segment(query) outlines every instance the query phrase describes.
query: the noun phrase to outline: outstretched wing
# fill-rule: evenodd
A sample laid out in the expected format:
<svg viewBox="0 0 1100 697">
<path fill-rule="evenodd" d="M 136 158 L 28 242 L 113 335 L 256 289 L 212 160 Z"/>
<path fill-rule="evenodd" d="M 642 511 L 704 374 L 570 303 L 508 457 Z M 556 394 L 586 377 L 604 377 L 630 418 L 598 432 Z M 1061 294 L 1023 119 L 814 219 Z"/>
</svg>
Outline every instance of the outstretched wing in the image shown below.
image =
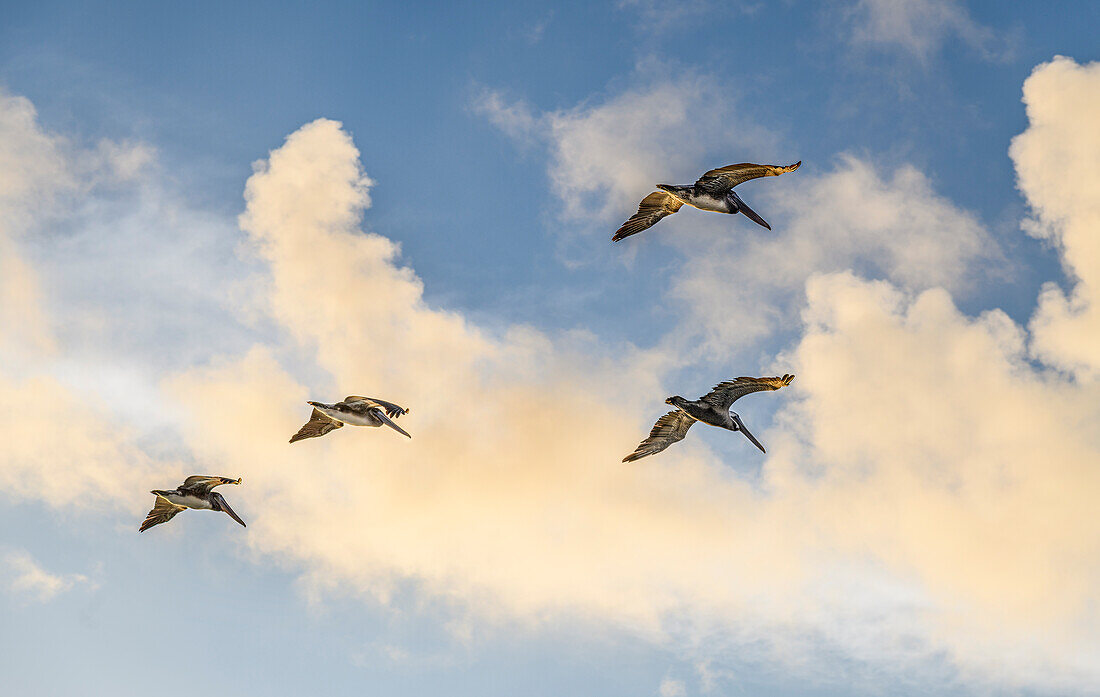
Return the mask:
<svg viewBox="0 0 1100 697">
<path fill-rule="evenodd" d="M 727 411 L 737 399 L 745 395 L 760 391 L 774 391 L 790 384 L 795 376 L 786 374 L 781 377 L 739 377 L 734 380 L 722 382 L 717 385 L 707 394 L 700 398 L 721 411 Z"/>
<path fill-rule="evenodd" d="M 742 163 L 728 166 L 708 171 L 697 180 L 695 186 L 712 193 L 720 193 L 731 189 L 739 184 L 752 179 L 769 176 L 775 176 L 794 171 L 800 167 L 800 161 L 788 166 L 766 165 L 750 163 Z"/>
<path fill-rule="evenodd" d="M 196 494 L 203 495 L 208 494 L 214 487 L 226 484 L 240 484 L 240 479 L 235 480 L 225 477 L 217 476 L 193 475 L 186 478 L 184 482 L 179 488 L 179 490 L 192 492 Z"/>
<path fill-rule="evenodd" d="M 654 425 L 648 437 L 629 455 L 624 458 L 622 462 L 630 462 L 662 451 L 674 443 L 683 440 L 695 419 L 680 410 L 674 410 L 661 417 Z"/>
<path fill-rule="evenodd" d="M 636 214 L 626 221 L 616 232 L 612 240 L 617 241 L 645 230 L 652 226 L 665 217 L 678 211 L 683 203 L 666 192 L 653 192 L 643 199 Z"/>
<path fill-rule="evenodd" d="M 371 402 L 384 410 L 389 417 L 394 418 L 407 414 L 410 410 L 384 400 L 370 397 L 354 396 L 347 396 L 344 401 L 345 403 L 359 401 Z"/>
<path fill-rule="evenodd" d="M 330 418 L 314 407 L 309 421 L 288 441 L 292 443 L 303 439 L 323 436 L 331 431 L 342 427 L 343 423 Z"/>
<path fill-rule="evenodd" d="M 168 521 L 181 511 L 186 510 L 186 507 L 177 505 L 158 495 L 157 495 L 154 507 L 149 513 L 139 529 L 139 533 L 154 526 Z"/>
</svg>

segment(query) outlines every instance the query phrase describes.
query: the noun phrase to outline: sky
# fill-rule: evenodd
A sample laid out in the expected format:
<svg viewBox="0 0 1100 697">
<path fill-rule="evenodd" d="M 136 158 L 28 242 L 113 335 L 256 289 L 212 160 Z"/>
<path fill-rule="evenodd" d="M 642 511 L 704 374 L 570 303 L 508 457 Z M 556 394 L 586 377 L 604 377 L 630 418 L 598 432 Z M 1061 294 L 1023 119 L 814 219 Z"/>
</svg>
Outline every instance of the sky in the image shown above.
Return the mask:
<svg viewBox="0 0 1100 697">
<path fill-rule="evenodd" d="M 892 0 L 509 3 L 0 3 L 0 441 L 0 670 L 11 695 L 190 693 L 199 688 L 242 694 L 667 697 L 1100 694 L 1100 128 L 1100 8 L 1093 2 L 1028 3 Z M 803 165 L 793 174 L 745 183 L 737 191 L 773 228 L 686 208 L 647 232 L 613 244 L 609 238 L 656 183 L 688 183 L 712 168 L 743 161 Z M 675 394 L 693 398 L 732 376 L 795 374 L 790 387 L 745 398 L 736 409 L 769 450 L 765 456 L 742 437 L 702 426 L 661 455 L 622 464 Z M 350 394 L 370 394 L 412 408 L 400 422 L 413 436 L 356 428 L 288 446 L 314 400 L 332 402 Z M 221 490 L 248 528 L 223 515 L 191 511 L 139 535 L 154 489 L 171 488 L 193 473 L 243 478 Z"/>
</svg>

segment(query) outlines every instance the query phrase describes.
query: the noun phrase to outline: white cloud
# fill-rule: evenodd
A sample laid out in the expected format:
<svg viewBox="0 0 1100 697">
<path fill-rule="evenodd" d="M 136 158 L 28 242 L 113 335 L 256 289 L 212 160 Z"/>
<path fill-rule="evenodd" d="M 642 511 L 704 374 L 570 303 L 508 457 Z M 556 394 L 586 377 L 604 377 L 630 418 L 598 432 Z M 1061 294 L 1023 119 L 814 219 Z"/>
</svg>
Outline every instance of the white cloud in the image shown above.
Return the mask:
<svg viewBox="0 0 1100 697">
<path fill-rule="evenodd" d="M 91 579 L 81 574 L 54 574 L 42 568 L 32 556 L 24 550 L 8 552 L 4 560 L 7 567 L 8 590 L 16 596 L 28 597 L 39 602 L 48 602 L 59 594 L 69 591 L 76 585 L 88 585 Z"/>
<path fill-rule="evenodd" d="M 27 253 L 44 235 L 44 223 L 61 218 L 60 210 L 79 205 L 100 184 L 118 185 L 122 173 L 131 178 L 147 164 L 148 148 L 102 142 L 93 151 L 82 149 L 39 127 L 33 106 L 25 99 L 0 93 L 0 358 L 0 439 L 6 443 L 0 466 L 0 490 L 11 500 L 39 500 L 58 508 L 99 509 L 127 500 L 136 509 L 135 496 L 103 483 L 139 479 L 155 468 L 153 461 L 131 443 L 132 426 L 115 422 L 103 404 L 58 378 L 70 357 L 65 354 L 66 344 L 59 335 L 81 322 L 81 313 L 68 314 L 59 324 L 50 315 L 40 269 L 30 262 Z M 86 364 L 77 372 L 86 375 L 90 372 Z"/>
<path fill-rule="evenodd" d="M 978 219 L 937 192 L 928 177 L 908 164 L 885 174 L 868 159 L 846 153 L 834 163 L 807 163 L 798 171 L 779 178 L 747 183 L 739 190 L 746 201 L 773 223 L 772 232 L 758 228 L 743 217 L 706 214 L 688 208 L 614 249 L 623 251 L 642 244 L 671 244 L 687 257 L 683 269 L 674 275 L 672 297 L 684 303 L 684 320 L 670 340 L 692 345 L 697 353 L 700 333 L 710 356 L 721 355 L 797 326 L 797 315 L 804 302 L 804 283 L 814 273 L 852 269 L 914 289 L 942 286 L 954 291 L 968 291 L 976 281 L 970 272 L 979 261 L 999 261 L 1000 249 Z M 539 141 L 549 144 L 548 174 L 562 206 L 560 216 L 565 227 L 584 229 L 604 250 L 615 227 L 635 211 L 639 200 L 658 182 L 690 183 L 708 167 L 741 159 L 786 164 L 776 157 L 775 137 L 738 117 L 734 104 L 710 89 L 704 77 L 629 90 L 597 104 L 583 104 L 573 109 L 539 114 L 521 102 L 509 104 L 494 92 L 484 94 L 479 108 L 506 133 L 524 142 Z"/>
<path fill-rule="evenodd" d="M 165 371 L 164 397 L 185 414 L 190 455 L 246 479 L 238 494 L 251 526 L 244 533 L 254 550 L 297 569 L 318 589 L 362 594 L 389 603 L 405 587 L 452 605 L 469 623 L 529 626 L 575 615 L 682 646 L 748 647 L 794 670 L 828 671 L 815 647 L 899 672 L 944 661 L 970 681 L 1059 692 L 1094 690 L 1100 682 L 1095 588 L 1100 584 L 1100 526 L 1097 522 L 1100 398 L 1095 383 L 1068 380 L 1029 362 L 1029 334 L 996 309 L 974 318 L 958 311 L 949 292 L 926 284 L 968 273 L 960 257 L 979 254 L 983 230 L 908 167 L 886 176 L 855 158 L 823 178 L 804 177 L 807 198 L 851 198 L 869 220 L 813 216 L 774 193 L 779 209 L 792 212 L 792 249 L 817 234 L 831 243 L 801 251 L 804 265 L 833 265 L 804 284 L 803 333 L 776 365 L 799 375 L 793 386 L 771 397 L 784 404 L 759 483 L 739 480 L 696 438 L 641 464 L 618 463 L 648 427 L 669 356 L 519 326 L 495 333 L 424 301 L 422 280 L 399 262 L 399 247 L 390 239 L 358 230 L 371 188 L 351 139 L 338 123 L 322 119 L 298 129 L 250 177 L 241 224 L 266 276 L 245 280 L 263 310 L 299 347 L 287 352 L 283 335 L 259 335 L 249 352 L 221 352 L 205 367 Z M 75 445 L 39 476 L 51 453 L 32 443 L 24 460 L 0 460 L 3 488 L 33 482 L 23 495 L 65 505 L 95 481 L 163 476 L 173 468 L 154 463 L 83 402 L 89 424 L 77 424 Z M 645 114 L 662 102 L 658 89 L 605 105 L 531 118 L 537 129 L 550 126 L 552 163 L 561 195 L 592 196 L 597 212 L 625 195 L 633 177 L 584 159 L 585 147 L 611 156 L 643 130 L 612 127 L 637 104 Z M 413 407 L 403 422 L 414 438 L 356 428 L 290 446 L 285 442 L 309 412 L 304 399 L 338 397 L 361 389 Z M 49 428 L 50 411 L 29 409 L 65 387 L 38 375 L 11 382 L 12 419 L 32 418 L 39 434 Z M 907 257 L 890 241 L 863 257 L 854 251 L 895 229 L 910 245 L 927 242 L 932 255 Z M 1088 190 L 1073 188 L 1058 214 L 1074 230 Z M 887 280 L 866 280 L 843 268 L 861 263 Z M 674 114 L 651 122 L 672 132 L 684 117 Z M 1047 205 L 1018 166 L 1028 199 Z M 585 178 L 603 173 L 612 179 L 592 189 Z M 1084 263 L 1067 240 L 1066 262 Z M 725 657 L 707 653 L 708 667 Z"/>
<path fill-rule="evenodd" d="M 606 225 L 624 214 L 628 217 L 655 183 L 693 181 L 699 174 L 698 163 L 706 152 L 718 149 L 728 152 L 759 153 L 775 142 L 772 134 L 739 115 L 736 106 L 714 81 L 688 74 L 677 74 L 675 80 L 651 79 L 642 86 L 622 92 L 598 104 L 583 104 L 574 108 L 538 113 L 522 101 L 510 103 L 498 93 L 488 91 L 482 94 L 474 106 L 511 137 L 545 142 L 550 152 L 549 174 L 553 190 L 562 203 L 561 218 L 572 226 Z M 640 65 L 639 72 L 647 77 L 677 70 L 657 64 Z M 615 231 L 613 227 L 597 235 L 604 241 Z"/>
<path fill-rule="evenodd" d="M 271 433 L 292 433 L 304 416 L 307 391 L 260 346 L 247 356 L 179 377 L 171 392 L 192 408 L 197 451 L 255 482 L 245 494 L 258 512 L 248 534 L 257 550 L 296 560 L 315 582 L 387 599 L 407 579 L 487 620 L 531 622 L 566 612 L 605 617 L 659 638 L 670 616 L 690 635 L 707 632 L 763 644 L 770 659 L 804 665 L 807 635 L 861 661 L 911 666 L 946 654 L 957 668 L 985 681 L 1041 686 L 1040 673 L 1077 689 L 1094 679 L 1087 615 L 1097 570 L 1084 560 L 1100 534 L 1086 504 L 1098 493 L 1088 467 L 1100 450 L 1083 425 L 1096 419 L 1096 396 L 1032 371 L 1026 362 L 1024 332 L 997 310 L 975 320 L 960 314 L 942 288 L 911 295 L 885 281 L 867 283 L 846 272 L 816 276 L 807 286 L 806 333 L 788 358 L 800 380 L 785 399 L 802 398 L 781 416 L 785 430 L 767 435 L 773 446 L 764 471 L 767 496 L 728 474 L 693 440 L 640 467 L 622 467 L 617 458 L 636 440 L 646 415 L 629 408 L 660 390 L 628 361 L 606 366 L 597 358 L 561 355 L 562 345 L 530 329 L 492 337 L 454 314 L 427 307 L 417 276 L 395 264 L 395 244 L 357 229 L 367 190 L 354 147 L 337 123 L 321 120 L 294 133 L 249 182 L 243 224 L 271 269 L 271 313 L 301 341 L 316 348 L 318 361 L 347 392 L 361 385 L 411 406 L 412 441 L 350 431 L 292 449 Z M 884 218 L 872 229 L 906 229 L 890 186 L 917 192 L 937 212 L 955 212 L 911 170 L 900 170 L 889 187 L 853 163 L 838 178 L 877 185 Z M 885 256 L 883 263 L 912 272 L 927 261 Z M 325 476 L 303 477 L 322 454 Z M 977 236 L 981 229 L 964 216 L 959 228 Z"/>
<path fill-rule="evenodd" d="M 1034 355 L 1083 379 L 1095 379 L 1100 372 L 1100 199 L 1100 130 L 1094 126 L 1100 119 L 1100 62 L 1080 65 L 1068 58 L 1058 57 L 1037 67 L 1024 84 L 1024 99 L 1030 124 L 1026 131 L 1014 139 L 1009 152 L 1016 167 L 1020 187 L 1036 216 L 1025 228 L 1036 237 L 1049 239 L 1060 248 L 1064 265 L 1074 284 L 1069 294 L 1052 284 L 1044 288 L 1039 309 L 1032 321 Z"/>
<path fill-rule="evenodd" d="M 957 0 L 857 0 L 849 11 L 855 22 L 853 41 L 858 44 L 897 47 L 922 60 L 928 60 L 951 36 L 959 39 L 987 59 L 1001 59 L 1009 55 L 1010 45 L 1007 40 L 988 27 L 975 21 L 962 3 Z"/>
<path fill-rule="evenodd" d="M 970 273 L 975 261 L 997 259 L 999 252 L 995 243 L 976 217 L 935 192 L 927 177 L 911 166 L 902 166 L 886 177 L 869 161 L 848 155 L 840 157 L 833 170 L 820 175 L 800 171 L 786 178 L 767 199 L 768 207 L 785 213 L 784 223 L 771 232 L 739 229 L 735 232 L 720 230 L 746 221 L 721 218 L 705 221 L 708 227 L 680 243 L 689 255 L 683 272 L 677 275 L 673 293 L 688 306 L 691 324 L 705 334 L 717 353 L 748 344 L 780 329 L 797 327 L 797 313 L 803 305 L 805 281 L 814 273 L 853 269 L 867 276 L 886 278 L 909 290 L 940 286 L 955 290 L 968 290 L 976 278 Z M 753 193 L 765 191 L 763 186 L 753 189 Z M 741 194 L 752 201 L 749 190 Z"/>
</svg>

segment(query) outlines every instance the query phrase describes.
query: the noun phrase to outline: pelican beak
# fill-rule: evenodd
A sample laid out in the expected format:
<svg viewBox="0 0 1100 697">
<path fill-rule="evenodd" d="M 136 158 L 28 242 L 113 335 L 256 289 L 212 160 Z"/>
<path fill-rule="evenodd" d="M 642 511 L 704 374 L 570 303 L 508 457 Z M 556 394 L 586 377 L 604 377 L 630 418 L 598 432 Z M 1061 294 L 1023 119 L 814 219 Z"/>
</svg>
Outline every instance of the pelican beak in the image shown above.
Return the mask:
<svg viewBox="0 0 1100 697">
<path fill-rule="evenodd" d="M 238 523 L 242 526 L 247 527 L 246 523 L 235 513 L 224 498 L 220 496 L 218 498 L 219 509 L 226 513 Z"/>
<path fill-rule="evenodd" d="M 405 431 L 395 423 L 381 410 L 376 410 L 375 415 L 385 424 L 405 436 L 411 439 L 411 435 Z"/>
<path fill-rule="evenodd" d="M 766 451 L 764 447 L 753 435 L 746 427 L 738 415 L 733 414 L 732 417 L 741 432 L 762 452 L 766 454 Z"/>
<path fill-rule="evenodd" d="M 315 407 L 319 407 L 323 406 L 322 404 L 314 401 L 307 401 L 307 404 L 312 406 Z"/>
<path fill-rule="evenodd" d="M 742 199 L 734 193 L 733 197 L 737 200 L 739 208 L 739 212 L 743 213 L 746 217 L 767 229 L 771 230 L 771 226 L 754 211 L 746 205 Z"/>
</svg>

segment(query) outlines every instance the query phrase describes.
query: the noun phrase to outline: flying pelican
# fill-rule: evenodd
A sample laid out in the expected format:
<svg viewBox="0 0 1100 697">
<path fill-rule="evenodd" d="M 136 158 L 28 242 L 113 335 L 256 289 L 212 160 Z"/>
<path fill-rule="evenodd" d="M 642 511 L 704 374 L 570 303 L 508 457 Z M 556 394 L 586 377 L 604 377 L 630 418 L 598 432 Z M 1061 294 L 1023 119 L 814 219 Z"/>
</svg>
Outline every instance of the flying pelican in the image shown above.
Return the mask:
<svg viewBox="0 0 1100 697">
<path fill-rule="evenodd" d="M 155 504 L 140 527 L 139 532 L 168 521 L 180 512 L 189 508 L 193 509 L 221 511 L 226 513 L 243 527 L 247 525 L 231 508 L 220 493 L 212 492 L 213 488 L 225 484 L 240 484 L 242 480 L 216 476 L 193 475 L 186 478 L 183 484 L 173 490 L 151 490 L 156 497 Z"/>
<path fill-rule="evenodd" d="M 392 403 L 373 398 L 358 396 L 348 396 L 342 402 L 327 404 L 312 401 L 306 402 L 314 407 L 309 421 L 290 439 L 290 443 L 307 438 L 320 437 L 347 424 L 359 426 L 377 427 L 385 424 L 407 437 L 412 437 L 392 420 L 410 412 L 409 410 Z"/>
<path fill-rule="evenodd" d="M 739 184 L 752 179 L 769 176 L 776 176 L 797 170 L 800 166 L 800 161 L 792 165 L 783 166 L 740 163 L 708 171 L 693 185 L 656 185 L 661 191 L 651 193 L 643 199 L 636 214 L 626 221 L 616 232 L 612 240 L 617 241 L 646 230 L 665 217 L 678 211 L 684 203 L 702 210 L 731 214 L 742 213 L 758 224 L 770 230 L 770 225 L 744 203 L 732 189 Z"/>
<path fill-rule="evenodd" d="M 695 401 L 690 401 L 678 396 L 669 397 L 665 402 L 676 407 L 657 421 L 646 439 L 629 455 L 624 458 L 622 462 L 629 462 L 658 453 L 685 437 L 690 427 L 697 421 L 733 431 L 741 431 L 761 452 L 766 452 L 764 447 L 746 428 L 738 414 L 729 410 L 734 401 L 745 395 L 755 392 L 768 390 L 773 391 L 790 384 L 794 380 L 794 375 L 786 374 L 781 377 L 739 377 L 734 380 L 719 383 L 707 394 Z"/>
</svg>

